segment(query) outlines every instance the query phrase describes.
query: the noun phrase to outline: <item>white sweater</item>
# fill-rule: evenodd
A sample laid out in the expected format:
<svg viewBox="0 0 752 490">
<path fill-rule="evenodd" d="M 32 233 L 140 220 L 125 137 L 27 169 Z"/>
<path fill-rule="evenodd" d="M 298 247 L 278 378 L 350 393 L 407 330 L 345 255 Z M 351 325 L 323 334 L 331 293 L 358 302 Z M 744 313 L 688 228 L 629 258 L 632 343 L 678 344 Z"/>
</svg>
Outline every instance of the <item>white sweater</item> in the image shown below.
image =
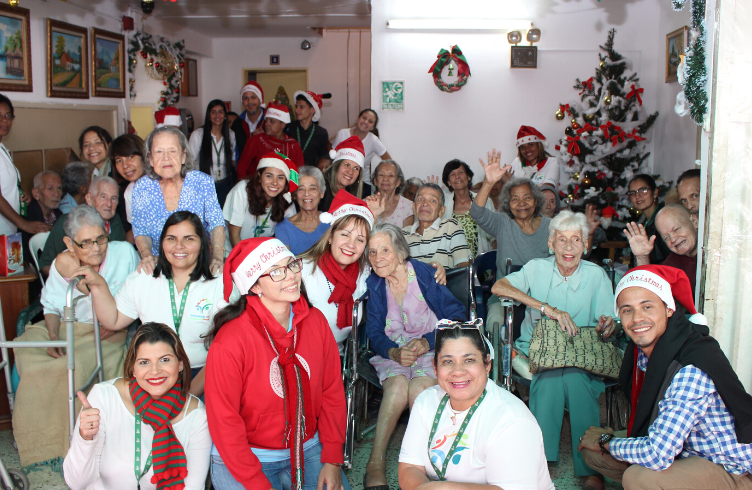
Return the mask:
<svg viewBox="0 0 752 490">
<path fill-rule="evenodd" d="M 64 460 L 64 474 L 67 485 L 74 490 L 136 489 L 138 485 L 134 472 L 135 437 L 135 418 L 127 409 L 112 379 L 94 386 L 88 396 L 91 406 L 100 410 L 100 429 L 91 441 L 84 440 L 79 433 L 80 415 L 77 422 L 69 451 Z M 203 490 L 210 463 L 211 440 L 204 405 L 199 401 L 199 406 L 173 425 L 173 429 L 186 454 L 188 474 L 185 480 L 185 490 Z M 145 459 L 151 452 L 154 432 L 148 423 L 142 422 L 142 441 L 141 453 Z M 156 490 L 156 484 L 151 483 L 153 467 L 141 479 L 141 489 L 146 490 Z M 190 395 L 186 402 L 186 408 L 190 401 Z"/>
</svg>

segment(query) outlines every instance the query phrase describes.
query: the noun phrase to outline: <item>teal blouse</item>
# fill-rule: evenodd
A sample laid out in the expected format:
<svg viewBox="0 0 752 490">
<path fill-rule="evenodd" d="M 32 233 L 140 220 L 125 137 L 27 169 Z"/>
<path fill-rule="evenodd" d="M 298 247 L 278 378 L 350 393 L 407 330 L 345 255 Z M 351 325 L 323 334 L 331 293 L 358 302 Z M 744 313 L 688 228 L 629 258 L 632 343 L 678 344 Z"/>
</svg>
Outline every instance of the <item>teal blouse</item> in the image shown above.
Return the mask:
<svg viewBox="0 0 752 490">
<path fill-rule="evenodd" d="M 519 271 L 506 276 L 512 286 L 526 294 L 553 307 L 568 313 L 578 327 L 597 325 L 599 317 L 603 315 L 614 317 L 614 296 L 611 282 L 602 268 L 590 262 L 582 260 L 574 273 L 567 277 L 562 276 L 555 261 L 555 256 L 545 258 L 532 259 Z M 542 317 L 540 311 L 527 307 L 521 330 L 521 334 L 515 344 L 528 356 L 529 343 L 535 323 Z"/>
</svg>

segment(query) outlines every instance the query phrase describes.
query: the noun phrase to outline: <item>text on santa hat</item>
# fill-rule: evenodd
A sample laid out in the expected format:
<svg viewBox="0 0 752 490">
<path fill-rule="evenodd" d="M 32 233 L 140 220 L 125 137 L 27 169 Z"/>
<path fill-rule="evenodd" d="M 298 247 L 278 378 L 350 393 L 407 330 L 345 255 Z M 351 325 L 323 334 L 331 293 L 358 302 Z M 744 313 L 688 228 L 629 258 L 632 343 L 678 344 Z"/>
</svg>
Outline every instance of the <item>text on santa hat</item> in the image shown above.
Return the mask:
<svg viewBox="0 0 752 490">
<path fill-rule="evenodd" d="M 244 272 L 246 277 L 250 277 L 256 274 L 261 271 L 263 265 L 271 261 L 275 257 L 288 249 L 285 246 L 277 245 L 266 251 L 262 252 L 258 254 L 258 261 L 254 262 L 250 265 L 249 269 Z"/>
<path fill-rule="evenodd" d="M 636 281 L 643 282 L 662 291 L 664 286 L 661 283 L 650 277 L 645 275 L 629 275 L 623 279 L 625 284 Z"/>
</svg>

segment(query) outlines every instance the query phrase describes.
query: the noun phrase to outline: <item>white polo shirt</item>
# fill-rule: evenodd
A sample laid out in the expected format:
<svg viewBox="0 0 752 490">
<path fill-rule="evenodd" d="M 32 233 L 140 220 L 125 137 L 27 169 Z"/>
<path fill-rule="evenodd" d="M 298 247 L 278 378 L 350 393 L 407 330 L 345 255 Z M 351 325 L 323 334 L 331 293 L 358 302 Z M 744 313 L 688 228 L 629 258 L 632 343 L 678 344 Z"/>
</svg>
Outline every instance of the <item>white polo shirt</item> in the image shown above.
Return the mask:
<svg viewBox="0 0 752 490">
<path fill-rule="evenodd" d="M 10 153 L 4 145 L 0 142 L 0 191 L 2 195 L 14 210 L 18 213 L 20 210 L 20 198 L 18 186 L 20 175 L 11 158 Z M 11 221 L 0 214 L 0 235 L 13 235 L 18 231 L 17 227 Z"/>
</svg>

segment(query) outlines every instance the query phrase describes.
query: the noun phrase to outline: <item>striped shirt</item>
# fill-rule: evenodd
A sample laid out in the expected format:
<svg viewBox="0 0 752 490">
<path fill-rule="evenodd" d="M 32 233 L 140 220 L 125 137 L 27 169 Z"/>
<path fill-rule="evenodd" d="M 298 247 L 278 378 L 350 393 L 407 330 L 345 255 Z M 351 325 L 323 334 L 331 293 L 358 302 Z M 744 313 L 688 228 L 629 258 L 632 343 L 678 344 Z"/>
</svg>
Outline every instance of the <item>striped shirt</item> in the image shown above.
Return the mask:
<svg viewBox="0 0 752 490">
<path fill-rule="evenodd" d="M 737 441 L 733 415 L 727 409 L 712 380 L 705 372 L 690 364 L 678 370 L 659 405 L 659 415 L 649 428 L 649 435 L 645 437 L 613 439 L 609 444 L 611 455 L 618 460 L 640 465 L 655 471 L 667 470 L 677 457 L 698 456 L 724 467 L 728 473 L 741 475 L 752 471 L 752 444 L 742 444 Z M 648 359 L 640 349 L 636 363 L 643 372 L 647 369 Z"/>
<path fill-rule="evenodd" d="M 470 252 L 462 226 L 453 218 L 442 220 L 440 216 L 428 228 L 424 229 L 422 235 L 416 232 L 421 223 L 417 221 L 412 225 L 402 229 L 410 248 L 410 256 L 418 261 L 429 263 L 434 261 L 449 269 L 454 268 L 459 264 L 469 261 Z"/>
</svg>

